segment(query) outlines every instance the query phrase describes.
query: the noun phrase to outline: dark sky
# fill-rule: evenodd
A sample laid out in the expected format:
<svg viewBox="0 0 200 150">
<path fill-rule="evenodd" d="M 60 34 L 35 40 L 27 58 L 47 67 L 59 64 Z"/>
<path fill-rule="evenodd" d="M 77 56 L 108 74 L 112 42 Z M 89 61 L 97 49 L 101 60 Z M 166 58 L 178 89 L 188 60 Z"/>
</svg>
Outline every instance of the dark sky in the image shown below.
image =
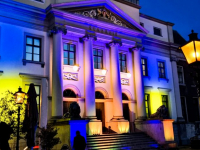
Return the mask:
<svg viewBox="0 0 200 150">
<path fill-rule="evenodd" d="M 173 29 L 178 31 L 182 36 L 184 38 L 188 41 L 189 40 L 188 35 L 189 34 L 190 34 L 192 29 L 198 34 L 199 40 L 200 38 L 200 0 L 140 0 L 140 6 L 142 7 L 140 11 L 141 13 L 166 21 L 174 23 Z"/>
</svg>

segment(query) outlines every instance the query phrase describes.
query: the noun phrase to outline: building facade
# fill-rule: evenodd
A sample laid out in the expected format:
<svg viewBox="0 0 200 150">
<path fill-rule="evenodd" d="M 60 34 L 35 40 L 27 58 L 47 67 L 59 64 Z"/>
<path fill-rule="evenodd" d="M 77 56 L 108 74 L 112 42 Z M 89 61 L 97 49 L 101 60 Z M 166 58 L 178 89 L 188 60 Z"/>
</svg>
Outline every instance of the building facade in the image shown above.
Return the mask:
<svg viewBox="0 0 200 150">
<path fill-rule="evenodd" d="M 182 112 L 177 70 L 177 57 L 185 57 L 176 51 L 179 45 L 174 44 L 172 23 L 167 22 L 139 13 L 140 6 L 131 2 L 119 0 L 81 1 L 76 2 L 65 0 L 50 1 L 18 0 L 14 1 L 2 0 L 0 3 L 0 12 L 1 16 L 0 25 L 0 90 L 2 93 L 7 90 L 16 91 L 20 85 L 25 92 L 30 83 L 34 83 L 38 94 L 37 101 L 40 115 L 39 123 L 41 127 L 46 125 L 50 119 L 61 118 L 68 110 L 71 102 L 76 101 L 79 105 L 81 109 L 81 117 L 90 119 L 88 131 L 89 134 L 102 134 L 105 128 L 111 127 L 115 132 L 124 132 L 133 131 L 135 121 L 141 121 L 147 119 L 151 114 L 155 113 L 158 107 L 164 105 L 169 109 L 169 117 L 177 121 L 182 119 Z M 121 123 L 123 128 L 117 127 Z"/>
</svg>

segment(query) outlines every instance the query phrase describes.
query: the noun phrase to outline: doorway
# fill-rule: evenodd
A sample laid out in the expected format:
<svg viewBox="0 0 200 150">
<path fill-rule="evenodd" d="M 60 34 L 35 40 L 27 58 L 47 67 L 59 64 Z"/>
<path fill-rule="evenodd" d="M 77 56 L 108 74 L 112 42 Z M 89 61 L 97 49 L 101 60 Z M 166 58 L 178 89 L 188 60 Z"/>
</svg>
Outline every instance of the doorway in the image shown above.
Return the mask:
<svg viewBox="0 0 200 150">
<path fill-rule="evenodd" d="M 128 103 L 123 103 L 123 115 L 124 119 L 130 121 L 129 112 L 129 108 Z"/>
<path fill-rule="evenodd" d="M 96 102 L 96 115 L 98 120 L 101 120 L 102 124 L 103 129 L 105 126 L 105 117 L 104 104 L 103 102 Z"/>
</svg>

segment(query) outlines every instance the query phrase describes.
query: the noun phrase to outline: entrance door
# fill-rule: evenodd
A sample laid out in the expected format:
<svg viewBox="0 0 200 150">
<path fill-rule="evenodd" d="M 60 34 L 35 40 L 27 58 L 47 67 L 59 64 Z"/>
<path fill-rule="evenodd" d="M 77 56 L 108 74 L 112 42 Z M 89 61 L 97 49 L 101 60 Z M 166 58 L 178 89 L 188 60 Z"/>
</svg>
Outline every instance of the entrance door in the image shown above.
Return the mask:
<svg viewBox="0 0 200 150">
<path fill-rule="evenodd" d="M 97 119 L 102 121 L 102 127 L 105 127 L 105 116 L 104 107 L 104 103 L 98 102 L 96 104 L 96 113 Z"/>
<path fill-rule="evenodd" d="M 130 121 L 129 116 L 129 107 L 127 103 L 123 103 L 123 115 L 126 120 Z"/>
</svg>

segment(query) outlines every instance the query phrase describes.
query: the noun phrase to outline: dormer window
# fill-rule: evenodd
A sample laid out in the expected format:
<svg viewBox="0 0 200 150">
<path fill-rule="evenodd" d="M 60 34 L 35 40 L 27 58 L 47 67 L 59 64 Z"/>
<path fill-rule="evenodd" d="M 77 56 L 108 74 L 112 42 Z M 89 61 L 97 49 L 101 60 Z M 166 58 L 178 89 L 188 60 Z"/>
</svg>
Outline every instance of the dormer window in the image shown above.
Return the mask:
<svg viewBox="0 0 200 150">
<path fill-rule="evenodd" d="M 154 35 L 161 36 L 162 36 L 161 29 L 156 27 L 154 27 Z"/>
</svg>

